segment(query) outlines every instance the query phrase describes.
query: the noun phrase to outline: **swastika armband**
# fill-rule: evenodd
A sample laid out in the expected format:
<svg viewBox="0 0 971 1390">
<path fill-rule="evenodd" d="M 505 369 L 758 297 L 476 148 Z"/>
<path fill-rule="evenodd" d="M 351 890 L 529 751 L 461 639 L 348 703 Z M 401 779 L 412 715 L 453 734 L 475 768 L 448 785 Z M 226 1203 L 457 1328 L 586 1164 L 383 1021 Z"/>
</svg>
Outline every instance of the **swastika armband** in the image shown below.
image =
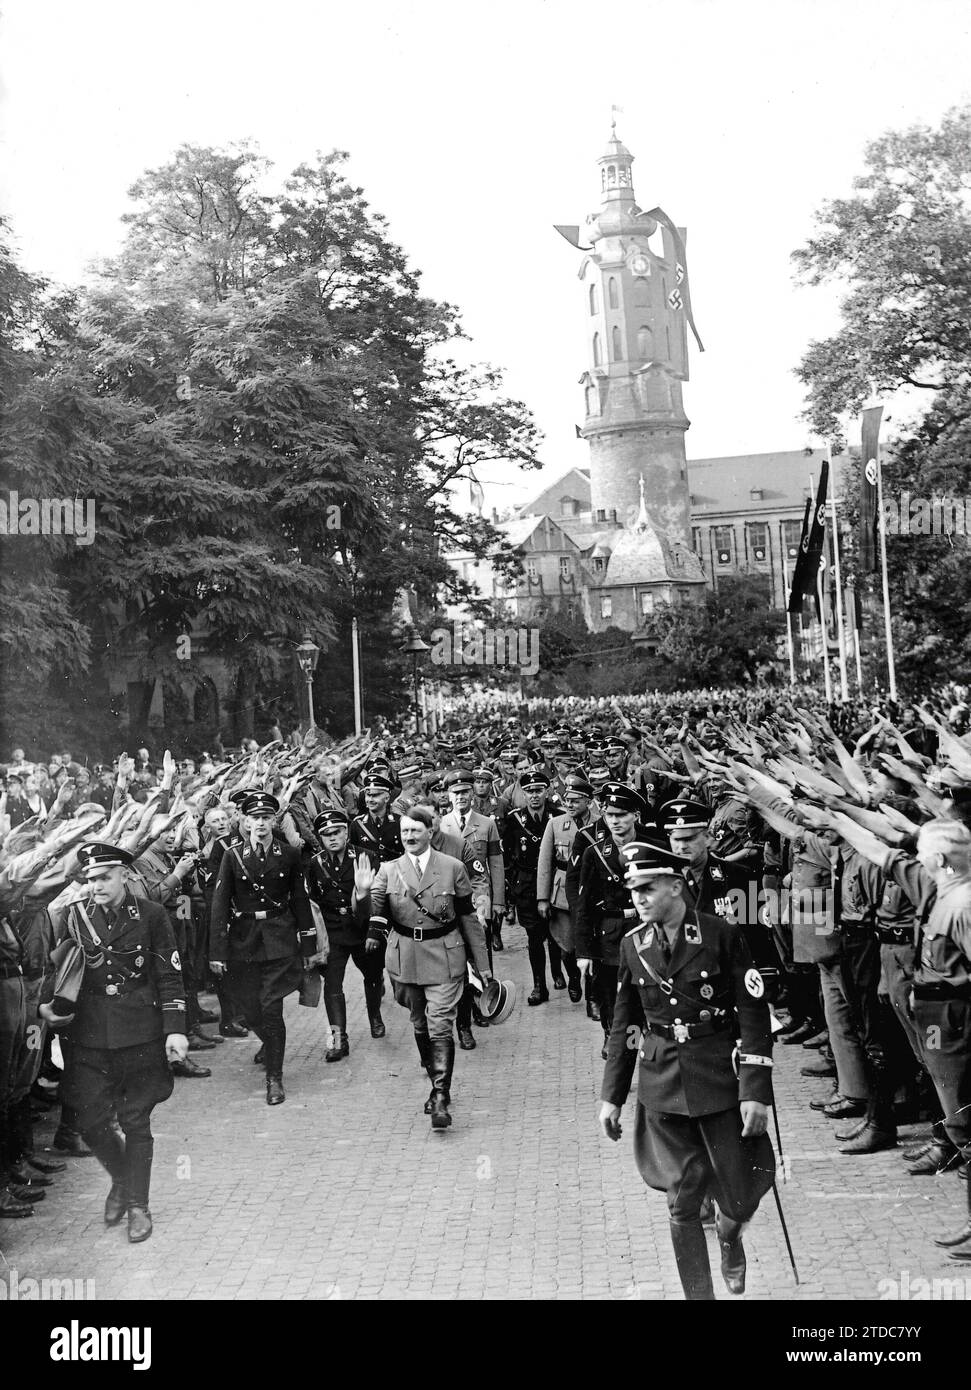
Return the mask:
<svg viewBox="0 0 971 1390">
<path fill-rule="evenodd" d="M 755 1054 L 740 1053 L 739 1058 L 740 1064 L 745 1064 L 770 1067 L 774 1066 L 771 1058 Z"/>
</svg>

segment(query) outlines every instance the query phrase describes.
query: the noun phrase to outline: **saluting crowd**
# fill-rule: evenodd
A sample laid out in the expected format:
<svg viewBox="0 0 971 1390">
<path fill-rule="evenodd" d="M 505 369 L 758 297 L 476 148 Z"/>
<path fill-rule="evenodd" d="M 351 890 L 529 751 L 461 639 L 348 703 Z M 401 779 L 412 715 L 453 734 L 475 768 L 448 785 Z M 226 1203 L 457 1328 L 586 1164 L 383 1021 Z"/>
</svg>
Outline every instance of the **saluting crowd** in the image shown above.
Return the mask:
<svg viewBox="0 0 971 1390">
<path fill-rule="evenodd" d="M 714 1214 L 724 1283 L 735 1294 L 746 1286 L 742 1231 L 771 1185 L 775 1165 L 767 1132 L 774 1044 L 800 1049 L 806 1103 L 833 1122 L 836 1150 L 861 1158 L 897 1146 L 899 1125 L 927 1122 L 927 1137 L 902 1155 L 914 1179 L 953 1173 L 969 1210 L 964 1223 L 936 1238 L 957 1260 L 971 1257 L 971 741 L 965 692 L 953 687 L 916 706 L 826 705 L 814 692 L 719 691 L 607 701 L 558 701 L 494 713 L 488 703 L 454 712 L 434 736 L 388 730 L 323 748 L 314 738 L 242 747 L 180 761 L 144 750 L 99 766 L 66 751 L 44 761 L 13 750 L 0 807 L 0 1217 L 29 1218 L 69 1161 L 95 1155 L 112 1178 L 104 1216 L 136 1242 L 150 1236 L 151 1112 L 179 1084 L 219 1085 L 219 1049 L 252 1040 L 272 1107 L 302 1078 L 286 1073 L 286 998 L 323 1006 L 328 1026 L 320 1063 L 338 1064 L 363 1042 L 349 1034 L 346 990 L 362 988 L 372 1045 L 387 1045 L 384 1009 L 406 1007 L 430 1090 L 422 1103 L 432 1130 L 447 1131 L 471 1073 L 456 1066 L 456 1051 L 476 1050 L 521 1004 L 502 954 L 525 938 L 530 978 L 524 1006 L 539 1009 L 557 997 L 603 1036 L 602 1130 L 614 1140 L 635 1074 L 634 1154 L 643 1181 L 667 1194 L 671 1233 L 686 1298 L 713 1298 L 703 1223 Z"/>
</svg>

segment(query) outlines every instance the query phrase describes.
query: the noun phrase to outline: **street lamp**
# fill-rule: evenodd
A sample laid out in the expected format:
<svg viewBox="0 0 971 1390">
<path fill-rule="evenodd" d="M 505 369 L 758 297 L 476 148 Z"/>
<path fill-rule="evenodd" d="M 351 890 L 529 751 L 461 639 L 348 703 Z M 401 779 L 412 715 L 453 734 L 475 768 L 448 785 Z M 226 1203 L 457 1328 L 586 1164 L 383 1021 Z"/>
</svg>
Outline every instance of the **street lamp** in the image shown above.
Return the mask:
<svg viewBox="0 0 971 1390">
<path fill-rule="evenodd" d="M 412 655 L 413 675 L 414 707 L 416 726 L 416 738 L 421 732 L 421 726 L 419 696 L 418 661 L 431 649 L 421 638 L 416 629 L 412 628 L 410 637 L 403 647 L 403 651 Z"/>
<path fill-rule="evenodd" d="M 314 644 L 309 634 L 305 633 L 303 640 L 295 649 L 298 662 L 306 680 L 308 704 L 308 732 L 315 727 L 312 684 L 320 654 L 321 649 Z"/>
</svg>

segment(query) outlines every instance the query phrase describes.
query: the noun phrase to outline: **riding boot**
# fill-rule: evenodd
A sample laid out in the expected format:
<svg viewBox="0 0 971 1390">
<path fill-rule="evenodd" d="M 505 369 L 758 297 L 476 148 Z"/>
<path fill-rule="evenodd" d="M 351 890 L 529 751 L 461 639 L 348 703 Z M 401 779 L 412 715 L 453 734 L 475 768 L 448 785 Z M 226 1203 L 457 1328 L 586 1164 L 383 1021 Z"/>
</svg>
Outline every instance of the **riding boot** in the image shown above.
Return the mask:
<svg viewBox="0 0 971 1390">
<path fill-rule="evenodd" d="M 152 1233 L 152 1222 L 149 1207 L 149 1197 L 154 1141 L 151 1136 L 136 1135 L 128 1137 L 125 1146 L 125 1162 L 128 1205 L 128 1238 L 130 1243 L 139 1243 L 147 1239 Z"/>
<path fill-rule="evenodd" d="M 331 1029 L 331 1044 L 325 1053 L 325 1063 L 338 1062 L 349 1055 L 349 1042 L 346 1026 L 346 1003 L 344 995 L 325 995 L 325 1006 Z"/>
<path fill-rule="evenodd" d="M 381 1016 L 381 1003 L 384 991 L 381 979 L 375 981 L 365 980 L 364 988 L 366 1008 L 370 1025 L 371 1036 L 375 1039 L 383 1038 L 386 1033 L 386 1027 Z"/>
<path fill-rule="evenodd" d="M 576 955 L 572 952 L 562 951 L 562 959 L 567 975 L 568 998 L 575 1003 L 580 1002 L 583 996 L 583 985 L 576 959 Z"/>
<path fill-rule="evenodd" d="M 718 1211 L 715 1222 L 721 1251 L 721 1270 L 724 1281 L 730 1293 L 738 1295 L 745 1292 L 746 1259 L 741 1237 L 746 1223 L 730 1220 Z"/>
<path fill-rule="evenodd" d="M 85 1142 L 111 1177 L 112 1183 L 105 1203 L 104 1218 L 107 1225 L 112 1226 L 117 1225 L 125 1215 L 129 1201 L 127 1186 L 127 1166 L 126 1143 L 113 1127 L 105 1125 L 97 1129 L 86 1131 L 83 1137 Z"/>
<path fill-rule="evenodd" d="M 548 1002 L 549 994 L 546 983 L 546 954 L 543 940 L 535 931 L 528 935 L 528 954 L 533 980 L 533 988 L 527 999 L 527 1004 L 532 1006 Z"/>
<path fill-rule="evenodd" d="M 967 1219 L 963 1227 L 952 1236 L 937 1238 L 934 1242 L 937 1246 L 943 1248 L 956 1247 L 971 1242 L 971 1164 L 969 1164 L 969 1180 L 965 1185 L 965 1193 L 968 1211 Z M 961 1253 L 960 1259 L 971 1257 L 971 1251 Z"/>
<path fill-rule="evenodd" d="M 275 1030 L 267 1034 L 264 1041 L 266 1074 L 266 1105 L 274 1106 L 284 1102 L 286 1098 L 282 1082 L 282 1076 L 286 1035 L 281 1025 L 280 1031 Z"/>
<path fill-rule="evenodd" d="M 857 1135 L 840 1148 L 840 1152 L 846 1154 L 870 1154 L 897 1146 L 897 1130 L 893 1104 L 893 1097 L 896 1085 L 882 1055 L 870 1054 L 867 1067 L 871 1098 L 868 1104 L 866 1125 Z"/>
<path fill-rule="evenodd" d="M 452 1119 L 448 1109 L 450 1101 L 450 1089 L 454 1065 L 455 1049 L 454 1039 L 450 1036 L 446 1038 L 431 1038 L 432 1063 L 431 1072 L 433 1091 L 431 1099 L 431 1121 L 433 1129 L 444 1129 L 451 1125 Z"/>
<path fill-rule="evenodd" d="M 562 989 L 566 987 L 562 972 L 562 952 L 557 942 L 550 936 L 547 943 L 549 957 L 550 971 L 554 989 Z"/>
<path fill-rule="evenodd" d="M 706 1238 L 701 1221 L 696 1220 L 688 1223 L 670 1222 L 672 1242 L 681 1283 L 687 1301 L 715 1301 Z"/>
<path fill-rule="evenodd" d="M 431 1040 L 427 1028 L 416 1029 L 414 1034 L 422 1065 L 430 1080 L 432 1080 L 433 1065 Z M 435 1092 L 433 1087 L 424 1105 L 424 1113 L 431 1115 Z"/>
</svg>

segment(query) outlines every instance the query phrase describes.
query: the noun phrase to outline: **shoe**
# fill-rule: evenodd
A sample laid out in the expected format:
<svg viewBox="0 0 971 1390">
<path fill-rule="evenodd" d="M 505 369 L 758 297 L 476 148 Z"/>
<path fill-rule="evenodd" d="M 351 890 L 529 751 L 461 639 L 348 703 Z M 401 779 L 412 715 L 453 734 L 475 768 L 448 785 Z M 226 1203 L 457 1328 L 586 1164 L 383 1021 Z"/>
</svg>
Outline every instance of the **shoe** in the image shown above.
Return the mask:
<svg viewBox="0 0 971 1390">
<path fill-rule="evenodd" d="M 18 1201 L 13 1195 L 8 1188 L 1 1188 L 0 1193 L 0 1218 L 21 1219 L 33 1216 L 32 1205 Z"/>
<path fill-rule="evenodd" d="M 219 1032 L 222 1037 L 229 1038 L 243 1038 L 249 1036 L 249 1029 L 234 1021 L 227 1023 L 221 1023 L 219 1027 Z"/>
<path fill-rule="evenodd" d="M 836 1140 L 842 1143 L 847 1141 L 856 1139 L 863 1131 L 867 1126 L 869 1119 L 868 1115 L 864 1115 L 850 1130 L 842 1132 L 836 1131 L 835 1136 Z"/>
<path fill-rule="evenodd" d="M 900 1155 L 903 1161 L 908 1162 L 912 1162 L 924 1156 L 928 1150 L 936 1146 L 938 1142 L 932 1133 L 923 1142 L 915 1144 L 915 1147 L 904 1151 Z"/>
<path fill-rule="evenodd" d="M 128 1211 L 128 1239 L 130 1243 L 140 1243 L 148 1239 L 152 1234 L 153 1227 L 150 1213 L 146 1208 L 130 1207 Z"/>
<path fill-rule="evenodd" d="M 503 952 L 504 946 L 501 935 L 501 931 L 497 928 L 493 928 L 492 933 L 492 948 L 494 952 Z"/>
<path fill-rule="evenodd" d="M 211 1050 L 217 1046 L 217 1040 L 214 1038 L 209 1038 L 200 1033 L 194 1033 L 189 1035 L 189 1044 L 188 1048 L 189 1052 L 196 1052 L 200 1051 Z M 219 1043 L 223 1042 L 220 1038 Z"/>
<path fill-rule="evenodd" d="M 822 1112 L 827 1119 L 840 1120 L 860 1117 L 867 1113 L 867 1102 L 863 1100 L 853 1099 L 841 1096 L 824 1106 Z"/>
<path fill-rule="evenodd" d="M 935 1238 L 934 1244 L 940 1248 L 948 1248 L 964 1244 L 971 1242 L 971 1214 L 964 1227 L 952 1237 Z"/>
<path fill-rule="evenodd" d="M 489 1019 L 482 1015 L 480 1010 L 475 1002 L 472 1003 L 472 1021 L 476 1027 L 483 1028 L 489 1026 Z"/>
<path fill-rule="evenodd" d="M 200 1025 L 208 1025 L 215 1024 L 220 1022 L 220 1017 L 211 1011 L 200 1008 L 197 1016 L 197 1020 Z"/>
<path fill-rule="evenodd" d="M 43 1174 L 59 1173 L 65 1171 L 67 1167 L 66 1163 L 59 1161 L 51 1160 L 32 1154 L 26 1156 L 25 1161 L 30 1167 Z"/>
<path fill-rule="evenodd" d="M 92 1152 L 84 1143 L 79 1135 L 61 1126 L 56 1132 L 53 1138 L 51 1147 L 55 1152 L 67 1154 L 72 1157 L 81 1157 L 92 1156 Z"/>
<path fill-rule="evenodd" d="M 809 1037 L 802 1041 L 803 1048 L 810 1050 L 822 1049 L 828 1041 L 828 1032 L 824 1030 Z"/>
<path fill-rule="evenodd" d="M 187 1058 L 183 1061 L 176 1061 L 171 1064 L 171 1071 L 174 1076 L 186 1078 L 211 1078 L 211 1069 L 197 1065 L 191 1058 Z"/>
<path fill-rule="evenodd" d="M 256 1065 L 263 1065 L 265 1062 L 265 1047 L 261 1046 L 253 1058 L 253 1063 Z"/>
<path fill-rule="evenodd" d="M 568 997 L 572 1003 L 577 1003 L 581 1002 L 583 996 L 582 985 L 579 979 L 575 982 L 571 980 L 568 984 Z"/>
<path fill-rule="evenodd" d="M 266 1102 L 268 1106 L 274 1106 L 284 1102 L 286 1098 L 282 1083 L 282 1076 L 267 1077 L 266 1090 Z"/>
<path fill-rule="evenodd" d="M 45 1199 L 46 1193 L 41 1189 L 22 1186 L 14 1182 L 8 1182 L 6 1190 L 13 1196 L 16 1201 L 23 1203 L 36 1203 Z"/>
<path fill-rule="evenodd" d="M 606 1042 L 605 1042 L 602 1048 L 601 1053 L 601 1057 L 604 1061 L 608 1059 L 608 1048 Z"/>
<path fill-rule="evenodd" d="M 895 1132 L 889 1132 L 878 1129 L 875 1124 L 869 1123 L 858 1136 L 839 1149 L 842 1154 L 869 1154 L 896 1147 L 897 1137 Z"/>
<path fill-rule="evenodd" d="M 784 1046 L 803 1042 L 805 1039 L 817 1036 L 818 1031 L 814 1023 L 804 1019 L 795 1029 L 790 1031 L 782 1030 L 779 1035 Z"/>
<path fill-rule="evenodd" d="M 124 1183 L 114 1180 L 105 1202 L 104 1215 L 105 1224 L 110 1227 L 120 1224 L 128 1209 L 127 1195 Z"/>
<path fill-rule="evenodd" d="M 458 1027 L 457 1031 L 458 1035 L 458 1042 L 461 1050 L 476 1050 L 477 1044 L 471 1029 Z"/>
<path fill-rule="evenodd" d="M 596 1022 L 600 1022 L 601 1016 L 599 1003 L 595 1001 L 588 1001 L 586 1007 L 587 1017 Z"/>
<path fill-rule="evenodd" d="M 17 1164 L 12 1166 L 9 1170 L 9 1176 L 11 1181 L 21 1187 L 33 1186 L 40 1189 L 54 1186 L 52 1178 L 43 1176 L 36 1172 L 32 1173 L 21 1165 Z"/>
<path fill-rule="evenodd" d="M 349 1039 L 346 1031 L 337 1027 L 332 1027 L 332 1042 L 325 1054 L 325 1062 L 330 1063 L 336 1062 L 349 1056 Z"/>
<path fill-rule="evenodd" d="M 549 1001 L 549 993 L 545 986 L 535 985 L 527 998 L 527 1006 L 535 1006 Z"/>
<path fill-rule="evenodd" d="M 835 1078 L 837 1075 L 837 1069 L 832 1063 L 822 1062 L 823 1063 L 811 1064 L 800 1068 L 800 1075 L 807 1077 L 826 1078 Z"/>
<path fill-rule="evenodd" d="M 820 1112 L 825 1110 L 827 1106 L 842 1098 L 831 1094 L 830 1096 L 820 1099 L 814 1100 L 809 1103 L 809 1108 L 814 1111 Z"/>
<path fill-rule="evenodd" d="M 369 1017 L 370 1029 L 371 1035 L 373 1039 L 380 1039 L 386 1036 L 386 1027 L 379 1011 L 373 1015 Z"/>
<path fill-rule="evenodd" d="M 935 1142 L 926 1146 L 925 1150 L 908 1167 L 908 1173 L 912 1176 L 934 1176 L 946 1170 L 949 1157 L 945 1148 Z"/>
<path fill-rule="evenodd" d="M 554 991 L 561 991 L 567 988 L 567 981 L 560 975 L 554 977 L 552 982 Z"/>
<path fill-rule="evenodd" d="M 716 1221 L 716 1226 L 721 1254 L 721 1273 L 726 1286 L 732 1295 L 740 1295 L 745 1292 L 746 1258 L 742 1241 L 743 1223 L 735 1221 L 730 1221 L 720 1216 Z"/>
</svg>

